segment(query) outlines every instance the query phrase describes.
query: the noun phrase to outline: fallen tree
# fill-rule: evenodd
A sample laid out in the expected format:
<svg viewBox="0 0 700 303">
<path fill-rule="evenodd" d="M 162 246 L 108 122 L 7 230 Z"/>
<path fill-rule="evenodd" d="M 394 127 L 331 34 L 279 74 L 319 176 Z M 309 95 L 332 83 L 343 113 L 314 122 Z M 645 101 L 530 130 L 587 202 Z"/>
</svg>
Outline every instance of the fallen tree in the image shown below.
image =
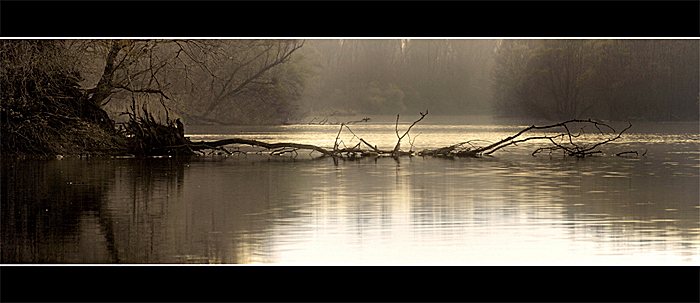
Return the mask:
<svg viewBox="0 0 700 303">
<path fill-rule="evenodd" d="M 549 144 L 537 148 L 531 154 L 535 156 L 540 153 L 547 151 L 551 154 L 556 151 L 561 151 L 564 156 L 575 157 L 584 157 L 602 153 L 598 148 L 606 144 L 621 138 L 622 134 L 630 128 L 631 124 L 622 130 L 618 132 L 608 124 L 590 119 L 586 120 L 574 119 L 554 124 L 542 126 L 532 125 L 514 134 L 496 142 L 483 146 L 476 145 L 477 140 L 462 142 L 442 148 L 413 151 L 413 141 L 410 142 L 410 147 L 408 151 L 401 150 L 401 142 L 409 133 L 411 129 L 428 115 L 426 111 L 408 127 L 406 131 L 401 135 L 398 128 L 399 122 L 399 114 L 397 117 L 395 130 L 397 137 L 397 142 L 392 150 L 381 149 L 354 133 L 346 123 L 341 124 L 333 147 L 323 147 L 315 145 L 283 142 L 279 143 L 272 143 L 249 139 L 235 138 L 213 141 L 190 142 L 189 147 L 192 151 L 204 154 L 206 150 L 222 151 L 228 154 L 239 153 L 246 153 L 240 150 L 230 151 L 224 147 L 228 145 L 246 145 L 264 148 L 269 151 L 270 155 L 281 155 L 288 154 L 297 155 L 299 150 L 308 150 L 311 154 L 315 152 L 320 153 L 322 157 L 329 157 L 353 159 L 367 157 L 431 156 L 442 157 L 468 157 L 477 158 L 490 155 L 507 147 L 530 141 L 543 141 Z M 601 137 L 598 141 L 590 142 L 579 140 L 584 134 L 586 126 L 592 126 Z M 341 134 L 344 130 L 349 131 L 359 142 L 349 148 L 340 139 Z M 530 131 L 560 130 L 556 132 L 527 136 Z M 638 153 L 632 151 L 616 154 L 619 156 L 625 154 Z M 572 133 L 572 129 L 578 130 Z"/>
</svg>

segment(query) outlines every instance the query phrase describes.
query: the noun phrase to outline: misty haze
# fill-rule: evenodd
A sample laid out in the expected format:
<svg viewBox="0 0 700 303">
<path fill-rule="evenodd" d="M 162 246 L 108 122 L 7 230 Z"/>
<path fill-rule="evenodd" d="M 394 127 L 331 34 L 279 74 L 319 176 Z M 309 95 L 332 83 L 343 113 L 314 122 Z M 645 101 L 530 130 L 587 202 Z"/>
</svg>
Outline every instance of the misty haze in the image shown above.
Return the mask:
<svg viewBox="0 0 700 303">
<path fill-rule="evenodd" d="M 700 265 L 700 39 L 633 39 L 415 39 L 199 40 L 195 39 L 75 40 L 2 40 L 1 45 L 2 234 L 1 263 L 254 264 L 401 264 L 530 265 L 591 264 Z"/>
</svg>

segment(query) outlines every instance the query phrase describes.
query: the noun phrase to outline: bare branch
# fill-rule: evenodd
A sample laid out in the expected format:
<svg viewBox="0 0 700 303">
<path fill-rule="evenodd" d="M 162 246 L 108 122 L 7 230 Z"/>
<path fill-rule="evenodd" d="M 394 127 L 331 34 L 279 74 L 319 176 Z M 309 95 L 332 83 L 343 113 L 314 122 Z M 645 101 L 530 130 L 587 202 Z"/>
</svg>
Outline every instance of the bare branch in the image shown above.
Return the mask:
<svg viewBox="0 0 700 303">
<path fill-rule="evenodd" d="M 294 52 L 303 46 L 303 43 L 299 44 L 295 43 L 291 49 L 285 47 L 282 53 L 278 47 L 278 53 L 272 62 L 267 61 L 270 59 L 264 60 L 261 67 L 257 71 L 256 73 L 248 77 L 240 83 L 235 88 L 228 90 L 229 86 L 233 82 L 235 74 L 237 73 L 239 69 L 255 61 L 263 55 L 268 55 L 273 46 L 269 45 L 265 50 L 247 62 L 239 66 L 233 73 L 217 97 L 213 99 L 209 105 L 202 114 L 203 117 L 207 116 L 222 103 L 226 98 L 230 98 L 235 96 L 242 92 L 248 85 L 259 78 L 269 70 L 276 66 L 287 62 Z"/>
<path fill-rule="evenodd" d="M 408 128 L 404 134 L 399 136 L 398 127 L 399 115 L 397 115 L 396 125 L 395 129 L 398 140 L 392 153 L 395 154 L 399 153 L 401 140 L 408 134 L 413 126 L 414 126 L 428 115 L 428 111 L 427 109 L 425 113 L 420 112 L 421 117 L 412 123 Z"/>
<path fill-rule="evenodd" d="M 543 126 L 531 126 L 522 130 L 516 134 L 486 147 L 480 148 L 475 151 L 478 154 L 482 153 L 486 155 L 490 155 L 496 151 L 508 146 L 527 141 L 541 139 L 548 140 L 558 149 L 564 150 L 568 155 L 581 157 L 599 152 L 591 152 L 597 147 L 607 143 L 611 142 L 620 138 L 622 134 L 632 126 L 631 124 L 613 137 L 607 139 L 596 143 L 589 147 L 582 144 L 576 144 L 572 139 L 582 134 L 582 128 L 577 135 L 573 135 L 570 131 L 568 125 L 572 123 L 585 123 L 592 124 L 603 134 L 600 126 L 615 130 L 609 125 L 588 119 L 588 120 L 573 119 L 567 121 L 551 125 Z M 552 129 L 550 128 L 563 127 L 567 133 L 550 136 L 529 137 L 524 139 L 513 140 L 526 132 L 535 129 Z M 565 146 L 555 141 L 558 137 L 559 139 L 568 138 L 570 146 Z M 534 154 L 540 151 L 535 151 Z"/>
<path fill-rule="evenodd" d="M 152 93 L 159 94 L 166 99 L 170 99 L 163 91 L 156 89 L 133 89 L 125 85 L 118 85 L 114 87 L 116 88 L 120 88 L 128 91 L 134 93 Z"/>
</svg>

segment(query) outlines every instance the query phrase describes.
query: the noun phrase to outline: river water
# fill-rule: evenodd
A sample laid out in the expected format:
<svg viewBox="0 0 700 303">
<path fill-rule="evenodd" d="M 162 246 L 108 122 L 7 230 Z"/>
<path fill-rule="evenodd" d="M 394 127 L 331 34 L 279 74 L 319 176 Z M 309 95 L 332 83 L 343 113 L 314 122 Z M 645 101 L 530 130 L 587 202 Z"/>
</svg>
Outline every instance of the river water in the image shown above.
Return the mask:
<svg viewBox="0 0 700 303">
<path fill-rule="evenodd" d="M 565 158 L 558 154 L 529 155 L 540 143 L 521 144 L 480 159 L 456 159 L 412 157 L 336 161 L 306 152 L 276 156 L 254 153 L 259 149 L 240 147 L 241 153 L 185 158 L 64 158 L 60 160 L 2 160 L 2 263 L 15 263 L 322 264 L 421 264 L 522 265 L 597 264 L 700 265 L 700 135 L 698 123 L 638 123 L 634 124 L 622 138 L 601 147 L 605 154 L 583 159 Z M 402 150 L 436 148 L 474 139 L 477 145 L 509 136 L 529 125 L 499 122 L 486 118 L 428 116 L 411 130 L 411 138 L 403 139 Z M 188 133 L 194 141 L 239 137 L 271 142 L 294 142 L 333 147 L 339 125 L 286 125 L 282 126 L 188 127 Z M 352 132 L 380 148 L 392 149 L 396 141 L 394 117 L 351 125 Z M 347 147 L 359 142 L 349 131 L 342 131 L 340 138 Z M 640 156 L 616 157 L 614 153 L 636 150 Z M 400 132 L 404 131 L 414 117 L 401 117 Z M 593 130 L 587 130 L 588 141 L 598 138 Z M 612 123 L 618 131 L 627 123 Z"/>
</svg>

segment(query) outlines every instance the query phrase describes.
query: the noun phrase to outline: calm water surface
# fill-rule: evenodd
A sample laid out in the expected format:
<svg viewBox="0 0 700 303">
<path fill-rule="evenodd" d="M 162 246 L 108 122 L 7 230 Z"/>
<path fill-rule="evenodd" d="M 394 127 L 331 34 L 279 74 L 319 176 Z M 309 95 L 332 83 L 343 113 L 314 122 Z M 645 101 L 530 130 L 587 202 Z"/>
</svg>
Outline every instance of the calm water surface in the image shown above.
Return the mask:
<svg viewBox="0 0 700 303">
<path fill-rule="evenodd" d="M 607 155 L 582 159 L 564 159 L 559 154 L 530 157 L 537 144 L 519 145 L 484 159 L 401 158 L 399 162 L 391 158 L 367 159 L 334 163 L 333 159 L 309 159 L 318 155 L 301 152 L 294 158 L 257 155 L 249 147 L 247 155 L 197 157 L 189 159 L 161 158 L 69 158 L 47 161 L 2 161 L 2 263 L 162 263 L 447 264 L 700 264 L 700 137 L 697 123 L 638 123 L 620 140 L 602 147 Z M 496 141 L 525 127 L 515 124 L 470 123 L 458 117 L 428 117 L 412 130 L 413 150 L 441 147 L 472 139 Z M 297 125 L 261 127 L 189 127 L 193 140 L 211 140 L 234 137 L 252 138 L 272 142 L 298 142 L 331 147 L 338 132 L 338 125 Z M 392 119 L 351 126 L 354 133 L 381 148 L 392 149 L 396 139 Z M 645 157 L 615 157 L 610 154 L 629 150 L 646 151 Z M 340 134 L 346 146 L 359 142 L 348 131 Z M 411 145 L 405 140 L 401 148 L 407 150 Z"/>
</svg>

